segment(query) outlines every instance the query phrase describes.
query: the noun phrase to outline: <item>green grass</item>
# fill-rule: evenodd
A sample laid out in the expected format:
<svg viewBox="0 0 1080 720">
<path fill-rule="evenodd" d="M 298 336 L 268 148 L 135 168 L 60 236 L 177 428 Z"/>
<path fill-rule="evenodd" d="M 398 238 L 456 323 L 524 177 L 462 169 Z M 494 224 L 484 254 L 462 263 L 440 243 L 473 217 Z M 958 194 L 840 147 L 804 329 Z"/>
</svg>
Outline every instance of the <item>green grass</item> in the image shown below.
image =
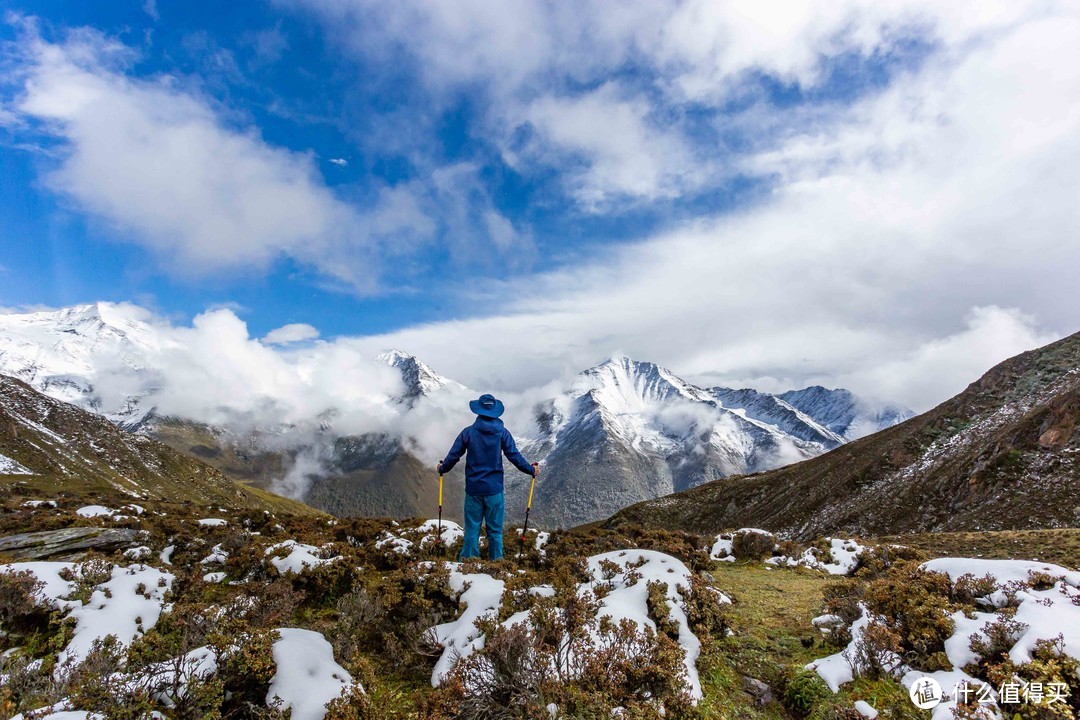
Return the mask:
<svg viewBox="0 0 1080 720">
<path fill-rule="evenodd" d="M 705 650 L 699 664 L 704 694 L 701 710 L 706 718 L 788 718 L 790 714 L 778 701 L 758 707 L 755 699 L 742 690 L 743 675 L 759 679 L 772 686 L 774 693 L 779 693 L 783 676 L 792 668 L 798 668 L 813 660 L 835 652 L 835 648 L 825 646 L 810 621 L 822 612 L 822 590 L 837 578 L 803 569 L 770 569 L 762 563 L 717 563 L 712 573 L 716 585 L 732 598 L 733 604 L 727 608 L 733 635 L 717 641 Z"/>
</svg>

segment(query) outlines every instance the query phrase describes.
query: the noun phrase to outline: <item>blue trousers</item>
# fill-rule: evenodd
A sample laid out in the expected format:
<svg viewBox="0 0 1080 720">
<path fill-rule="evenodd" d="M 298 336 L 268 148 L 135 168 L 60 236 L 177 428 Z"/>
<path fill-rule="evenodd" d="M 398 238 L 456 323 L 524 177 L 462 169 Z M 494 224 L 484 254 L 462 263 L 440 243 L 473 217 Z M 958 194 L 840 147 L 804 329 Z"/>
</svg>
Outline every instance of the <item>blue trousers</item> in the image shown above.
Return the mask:
<svg viewBox="0 0 1080 720">
<path fill-rule="evenodd" d="M 503 555 L 504 494 L 501 492 L 493 495 L 478 496 L 466 494 L 464 505 L 464 517 L 465 521 L 463 546 L 458 559 L 479 558 L 479 538 L 482 521 L 486 526 L 486 531 L 489 559 L 498 561 Z"/>
</svg>

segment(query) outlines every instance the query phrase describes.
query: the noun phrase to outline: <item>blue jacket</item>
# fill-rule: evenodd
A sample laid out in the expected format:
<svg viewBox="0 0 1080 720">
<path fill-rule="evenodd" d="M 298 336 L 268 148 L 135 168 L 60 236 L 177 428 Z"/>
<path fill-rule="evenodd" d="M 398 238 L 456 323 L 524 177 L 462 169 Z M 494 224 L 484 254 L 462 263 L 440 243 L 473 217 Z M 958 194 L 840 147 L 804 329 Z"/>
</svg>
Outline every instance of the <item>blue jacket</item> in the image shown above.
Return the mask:
<svg viewBox="0 0 1080 720">
<path fill-rule="evenodd" d="M 517 449 L 513 438 L 500 419 L 478 416 L 472 425 L 461 431 L 439 468 L 441 473 L 448 473 L 466 452 L 466 494 L 483 496 L 503 493 L 504 483 L 502 455 L 504 454 L 520 471 L 529 475 L 534 475 L 534 469 Z"/>
</svg>

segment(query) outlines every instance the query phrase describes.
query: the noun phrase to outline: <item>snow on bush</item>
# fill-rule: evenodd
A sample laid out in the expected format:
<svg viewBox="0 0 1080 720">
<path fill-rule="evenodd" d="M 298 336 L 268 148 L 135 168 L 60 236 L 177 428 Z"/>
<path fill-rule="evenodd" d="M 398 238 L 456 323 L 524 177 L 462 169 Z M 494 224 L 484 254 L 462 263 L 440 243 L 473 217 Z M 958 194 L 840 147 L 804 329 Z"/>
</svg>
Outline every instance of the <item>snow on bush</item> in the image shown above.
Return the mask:
<svg viewBox="0 0 1080 720">
<path fill-rule="evenodd" d="M 315 567 L 336 561 L 337 557 L 325 557 L 328 549 L 300 543 L 290 539 L 266 548 L 264 554 L 270 557 L 271 564 L 283 575 L 290 573 L 301 574 L 306 569 Z M 287 549 L 287 554 L 281 555 Z"/>
<path fill-rule="evenodd" d="M 859 558 L 868 548 L 851 539 L 829 538 L 828 561 L 820 557 L 821 551 L 814 547 L 809 548 L 796 558 L 783 555 L 770 558 L 765 561 L 770 565 L 794 567 L 799 566 L 807 567 L 836 575 L 849 575 L 858 565 Z"/>
<path fill-rule="evenodd" d="M 65 577 L 77 572 L 79 567 L 76 563 L 68 562 L 42 561 L 33 561 L 0 565 L 0 573 L 14 573 L 28 571 L 34 575 L 43 585 L 35 594 L 36 599 L 43 604 L 49 605 L 59 610 L 63 611 L 79 605 L 79 602 L 65 599 L 75 591 L 75 583 Z"/>
<path fill-rule="evenodd" d="M 641 627 L 656 629 L 655 623 L 648 615 L 648 583 L 659 582 L 665 586 L 670 621 L 676 624 L 679 644 L 686 654 L 685 663 L 692 699 L 700 699 L 702 694 L 696 663 L 701 647 L 700 641 L 691 631 L 687 622 L 686 605 L 683 593 L 691 584 L 691 571 L 678 559 L 660 552 L 648 550 L 611 551 L 588 559 L 588 566 L 594 581 L 582 586 L 581 591 L 596 593 L 599 587 L 606 585 L 611 587 L 601 596 L 598 617 L 608 617 L 617 622 L 625 617 Z M 613 563 L 620 568 L 613 577 L 608 578 L 610 567 L 604 563 Z"/>
<path fill-rule="evenodd" d="M 203 518 L 198 521 L 199 525 L 204 526 L 217 527 L 227 525 L 227 520 L 219 518 Z"/>
<path fill-rule="evenodd" d="M 829 547 L 826 551 L 812 546 L 796 557 L 785 555 L 774 555 L 765 559 L 765 563 L 772 566 L 791 567 L 803 566 L 838 575 L 849 575 L 858 564 L 858 559 L 868 548 L 851 539 L 828 538 Z M 757 528 L 741 528 L 734 531 L 717 534 L 709 551 L 710 558 L 717 561 L 733 562 L 737 559 L 758 560 L 778 550 L 777 539 L 773 533 Z"/>
<path fill-rule="evenodd" d="M 416 528 L 412 533 L 419 534 L 423 536 L 421 540 L 421 547 L 424 547 L 435 542 L 436 536 L 441 537 L 442 544 L 447 545 L 451 545 L 464 537 L 464 531 L 462 527 L 456 523 L 445 520 L 441 521 L 442 531 L 439 536 L 439 521 L 436 519 L 426 521 Z"/>
<path fill-rule="evenodd" d="M 68 658 L 77 660 L 85 657 L 94 642 L 108 635 L 114 635 L 122 645 L 127 645 L 138 635 L 155 625 L 161 613 L 165 594 L 171 587 L 174 576 L 149 566 L 140 564 L 127 567 L 113 566 L 110 579 L 96 588 L 86 603 L 72 609 L 69 615 L 77 621 L 73 637 L 66 648 L 59 654 L 58 659 L 61 664 Z"/>
<path fill-rule="evenodd" d="M 590 579 L 578 586 L 577 595 L 594 603 L 596 610 L 588 629 L 595 643 L 599 643 L 602 621 L 616 626 L 624 619 L 639 628 L 673 636 L 682 650 L 688 691 L 693 701 L 700 700 L 702 693 L 696 665 L 702 643 L 689 627 L 685 592 L 692 586 L 692 573 L 681 561 L 669 555 L 651 550 L 617 550 L 587 558 L 587 567 Z M 433 638 L 443 649 L 432 676 L 432 686 L 438 686 L 445 680 L 457 661 L 485 647 L 485 635 L 476 626 L 477 621 L 497 617 L 502 607 L 505 582 L 484 574 L 464 574 L 457 563 L 449 563 L 451 590 L 460 594 L 458 599 L 465 609 L 456 620 L 433 627 Z M 501 624 L 504 628 L 530 624 L 530 611 L 516 612 Z M 555 593 L 551 586 L 531 587 L 526 594 L 541 598 L 550 597 Z M 659 628 L 650 614 L 650 603 L 654 612 L 667 613 L 659 618 L 665 627 Z M 572 658 L 562 657 L 560 663 L 572 664 Z M 723 593 L 718 593 L 722 602 L 731 602 Z"/>
<path fill-rule="evenodd" d="M 459 594 L 458 600 L 464 607 L 462 614 L 454 621 L 436 626 L 432 631 L 434 640 L 444 649 L 435 666 L 431 679 L 432 687 L 441 684 L 457 659 L 468 655 L 483 646 L 484 636 L 476 627 L 476 621 L 487 615 L 497 615 L 502 603 L 502 598 L 505 582 L 484 574 L 465 574 L 459 571 L 460 563 L 447 563 L 451 569 L 449 583 L 452 591 Z"/>
<path fill-rule="evenodd" d="M 152 549 L 146 546 L 138 546 L 124 551 L 123 555 L 126 559 L 139 561 L 140 560 L 144 560 L 148 558 L 152 555 Z"/>
<path fill-rule="evenodd" d="M 442 531 L 440 536 L 438 519 L 429 519 L 417 526 L 409 528 L 390 530 L 386 530 L 375 543 L 375 547 L 404 555 L 410 554 L 418 543 L 420 548 L 426 548 L 436 544 L 440 537 L 444 546 L 452 545 L 464 537 L 464 529 L 456 523 L 445 519 L 441 521 Z"/>
<path fill-rule="evenodd" d="M 273 655 L 276 666 L 276 671 L 271 681 L 266 700 L 269 706 L 280 698 L 283 708 L 291 709 L 291 719 L 296 720 L 322 720 L 328 703 L 354 684 L 350 674 L 335 661 L 331 644 L 318 632 L 294 628 L 280 628 L 278 632 L 281 638 L 273 644 Z"/>
<path fill-rule="evenodd" d="M 733 550 L 733 533 L 722 533 L 717 535 L 709 553 L 711 558 L 715 560 L 729 562 L 735 562 L 736 559 Z"/>
<path fill-rule="evenodd" d="M 122 645 L 127 645 L 137 636 L 155 625 L 161 613 L 165 595 L 174 580 L 173 575 L 145 565 L 137 564 L 126 567 L 104 565 L 108 570 L 107 579 L 95 585 L 86 602 L 71 598 L 83 580 L 84 566 L 76 563 L 54 562 L 21 562 L 0 566 L 0 572 L 30 571 L 42 584 L 37 598 L 62 611 L 67 610 L 75 623 L 72 639 L 58 655 L 58 663 L 63 664 L 65 660 L 77 661 L 85 658 L 95 641 L 114 634 Z"/>
<path fill-rule="evenodd" d="M 880 649 L 876 651 L 879 664 L 909 689 L 921 678 L 931 677 L 941 685 L 946 698 L 932 712 L 933 720 L 951 719 L 958 702 L 955 689 L 963 682 L 976 694 L 983 691 L 996 700 L 998 692 L 983 680 L 963 671 L 983 659 L 977 648 L 990 646 L 989 628 L 1007 621 L 1012 631 L 1007 640 L 1007 658 L 1018 666 L 1031 662 L 1039 644 L 1052 640 L 1058 652 L 1080 661 L 1080 573 L 1057 565 L 1032 561 L 955 558 L 939 558 L 923 564 L 921 570 L 946 574 L 956 591 L 962 583 L 985 592 L 973 601 L 994 611 L 988 612 L 958 610 L 952 613 L 953 633 L 944 641 L 944 653 L 951 667 L 928 672 L 909 665 L 898 655 Z M 862 615 L 850 626 L 851 642 L 843 651 L 810 663 L 805 667 L 816 671 L 834 692 L 858 674 L 868 651 L 866 636 L 873 619 L 866 607 L 862 605 Z M 986 710 L 994 715 L 1001 713 L 996 703 L 989 703 Z"/>
<path fill-rule="evenodd" d="M 205 565 L 214 564 L 225 564 L 228 559 L 228 553 L 223 548 L 221 544 L 217 544 L 211 549 L 211 553 L 205 557 L 199 563 Z"/>
</svg>

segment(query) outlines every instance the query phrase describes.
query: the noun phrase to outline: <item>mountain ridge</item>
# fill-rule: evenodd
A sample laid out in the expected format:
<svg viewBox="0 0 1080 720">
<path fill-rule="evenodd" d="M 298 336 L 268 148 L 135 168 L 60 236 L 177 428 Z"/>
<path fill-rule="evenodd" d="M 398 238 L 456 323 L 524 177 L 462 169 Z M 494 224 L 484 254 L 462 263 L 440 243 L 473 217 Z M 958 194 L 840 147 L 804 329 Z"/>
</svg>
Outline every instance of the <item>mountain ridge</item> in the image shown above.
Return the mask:
<svg viewBox="0 0 1080 720">
<path fill-rule="evenodd" d="M 999 530 L 1076 526 L 1080 518 L 1080 332 L 1038 349 L 1021 354 L 998 364 L 956 396 L 921 415 L 867 437 L 843 445 L 822 456 L 768 472 L 734 477 L 626 508 L 605 521 L 610 526 L 637 522 L 706 533 L 739 526 L 762 527 L 801 538 L 830 533 L 891 534 L 901 532 Z"/>
<path fill-rule="evenodd" d="M 413 432 L 424 431 L 428 444 L 439 444 L 425 424 L 448 424 L 460 413 L 462 425 L 470 418 L 464 402 L 472 392 L 401 349 L 387 350 L 369 360 L 395 368 L 401 376 L 401 389 L 384 397 L 389 425 L 356 435 L 335 429 L 341 413 L 332 407 L 298 427 L 234 428 L 161 413 L 154 404 L 154 390 L 126 397 L 118 407 L 104 407 L 94 387 L 98 358 L 119 359 L 125 371 L 145 376 L 144 388 L 164 379 L 156 377 L 150 351 L 176 342 L 127 309 L 99 302 L 48 313 L 0 316 L 0 372 L 12 372 L 128 429 L 153 437 L 238 479 L 314 502 L 330 512 L 405 517 L 423 511 L 435 501 L 433 483 Z M 563 391 L 530 409 L 531 423 L 514 429 L 523 450 L 546 466 L 537 489 L 548 501 L 534 506 L 534 520 L 564 526 L 605 517 L 625 505 L 729 475 L 765 469 L 825 452 L 847 439 L 780 397 L 756 391 L 698 387 L 659 365 L 618 355 L 578 374 Z M 508 475 L 508 504 L 523 507 L 525 490 Z M 454 473 L 447 484 L 450 501 L 457 503 L 463 481 Z M 857 415 L 856 398 L 847 392 L 848 407 L 835 400 L 829 407 Z"/>
</svg>

